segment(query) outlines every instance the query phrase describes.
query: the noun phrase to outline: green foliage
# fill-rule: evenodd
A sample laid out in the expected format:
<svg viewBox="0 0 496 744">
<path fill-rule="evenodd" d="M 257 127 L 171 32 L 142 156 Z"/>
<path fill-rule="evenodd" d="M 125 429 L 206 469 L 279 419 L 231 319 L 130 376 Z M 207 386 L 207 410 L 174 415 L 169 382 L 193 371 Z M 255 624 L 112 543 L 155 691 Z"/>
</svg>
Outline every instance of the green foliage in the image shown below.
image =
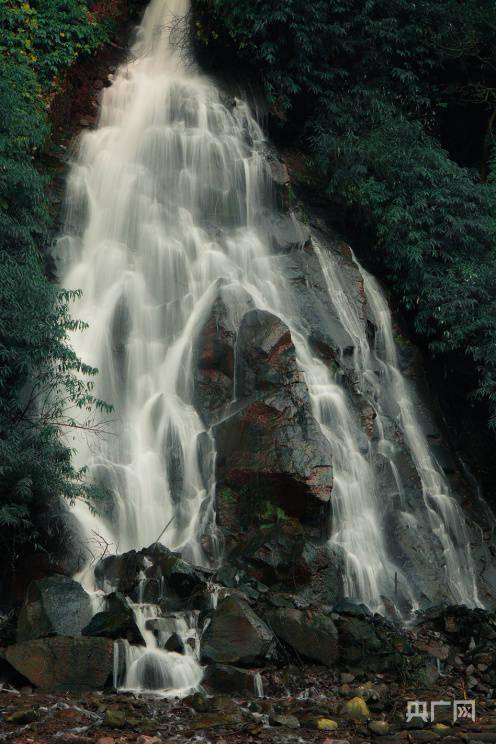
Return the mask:
<svg viewBox="0 0 496 744">
<path fill-rule="evenodd" d="M 455 352 L 467 354 L 479 382 L 475 395 L 487 402 L 491 424 L 496 426 L 496 375 L 495 224 L 494 161 L 489 162 L 490 178 L 486 179 L 458 164 L 442 145 L 442 132 L 447 128 L 449 112 L 463 104 L 465 117 L 487 122 L 486 133 L 481 131 L 480 153 L 487 151 L 484 140 L 491 139 L 496 97 L 494 32 L 496 28 L 496 5 L 478 0 L 418 0 L 317 0 L 311 4 L 301 0 L 195 0 L 195 21 L 202 30 L 196 41 L 201 53 L 207 39 L 209 56 L 214 59 L 237 56 L 247 78 L 261 83 L 284 136 L 298 140 L 312 160 L 315 174 L 329 198 L 332 212 L 359 242 L 367 245 L 370 259 L 376 262 L 434 353 Z M 488 163 L 479 163 L 483 172 Z"/>
<path fill-rule="evenodd" d="M 73 295 L 55 288 L 45 277 L 42 255 L 46 243 L 49 220 L 45 190 L 46 178 L 36 167 L 36 157 L 43 147 L 49 133 L 48 109 L 57 76 L 81 54 L 88 54 L 99 47 L 108 35 L 108 24 L 97 20 L 83 0 L 33 0 L 29 3 L 16 0 L 0 0 L 0 52 L 2 63 L 0 78 L 0 283 L 0 543 L 3 547 L 4 565 L 13 564 L 25 544 L 44 548 L 46 535 L 42 533 L 44 517 L 61 497 L 92 499 L 96 494 L 85 482 L 84 471 L 75 471 L 66 435 L 78 426 L 97 427 L 94 417 L 109 407 L 93 397 L 91 379 L 97 371 L 79 362 L 68 342 L 68 333 L 83 326 L 71 318 L 69 310 Z"/>
<path fill-rule="evenodd" d="M 259 517 L 263 525 L 274 525 L 272 524 L 287 522 L 289 518 L 283 508 L 276 506 L 272 501 L 263 501 Z"/>
</svg>

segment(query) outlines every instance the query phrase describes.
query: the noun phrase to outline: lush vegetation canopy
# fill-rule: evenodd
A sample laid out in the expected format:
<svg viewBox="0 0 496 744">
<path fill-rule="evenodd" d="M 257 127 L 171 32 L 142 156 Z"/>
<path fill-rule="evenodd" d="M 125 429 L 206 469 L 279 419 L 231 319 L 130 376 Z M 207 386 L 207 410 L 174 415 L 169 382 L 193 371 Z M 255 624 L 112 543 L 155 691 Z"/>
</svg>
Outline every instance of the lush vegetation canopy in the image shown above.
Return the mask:
<svg viewBox="0 0 496 744">
<path fill-rule="evenodd" d="M 307 154 L 335 217 L 355 240 L 361 242 L 411 316 L 417 331 L 436 353 L 467 355 L 474 373 L 474 389 L 469 393 L 487 402 L 491 426 L 496 426 L 496 276 L 493 129 L 496 112 L 496 4 L 477 0 L 285 0 L 195 0 L 193 26 L 200 56 L 220 68 L 235 56 L 246 81 L 261 85 L 271 106 L 272 124 L 282 141 L 298 142 Z"/>
<path fill-rule="evenodd" d="M 93 399 L 91 377 L 96 373 L 77 359 L 68 342 L 68 332 L 81 327 L 69 314 L 71 294 L 60 290 L 48 281 L 45 275 L 43 253 L 46 246 L 49 217 L 46 193 L 46 178 L 38 168 L 36 159 L 48 137 L 50 100 L 58 86 L 57 76 L 80 56 L 94 52 L 107 37 L 110 27 L 108 21 L 94 14 L 85 0 L 0 0 L 0 50 L 1 64 L 0 87 L 0 166 L 0 538 L 4 567 L 14 565 L 28 542 L 35 548 L 47 546 L 47 525 L 54 531 L 54 519 L 61 498 L 90 498 L 92 494 L 84 479 L 84 472 L 73 469 L 66 433 L 106 405 Z"/>
</svg>

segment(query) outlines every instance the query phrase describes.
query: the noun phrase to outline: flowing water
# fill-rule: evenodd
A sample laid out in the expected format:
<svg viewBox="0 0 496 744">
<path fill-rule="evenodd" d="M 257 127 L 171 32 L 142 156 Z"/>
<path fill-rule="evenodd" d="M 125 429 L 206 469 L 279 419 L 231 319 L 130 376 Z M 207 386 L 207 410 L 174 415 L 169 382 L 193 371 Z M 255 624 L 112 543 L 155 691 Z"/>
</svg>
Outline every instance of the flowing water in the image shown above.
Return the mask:
<svg viewBox="0 0 496 744">
<path fill-rule="evenodd" d="M 273 190 L 264 151 L 264 135 L 244 102 L 227 100 L 210 80 L 186 65 L 169 40 L 170 28 L 188 11 L 187 0 L 153 0 L 145 13 L 129 62 L 120 66 L 110 87 L 105 89 L 98 128 L 84 135 L 69 176 L 66 231 L 58 242 L 62 281 L 67 288 L 83 290 L 73 314 L 88 324 L 86 332 L 75 334 L 72 342 L 80 358 L 99 369 L 95 393 L 115 406 L 109 435 L 92 444 L 82 437 L 77 444 L 79 464 L 88 464 L 92 479 L 112 492 L 112 510 L 96 516 L 83 502 L 74 507 L 90 552 L 105 544 L 112 552 L 122 552 L 160 541 L 198 565 L 218 560 L 214 505 L 214 442 L 205 448 L 205 427 L 193 404 L 193 348 L 199 331 L 220 290 L 234 322 L 239 322 L 247 306 L 255 306 L 279 315 L 291 330 L 299 364 L 310 391 L 314 414 L 329 442 L 334 472 L 333 511 L 330 545 L 344 556 L 344 592 L 378 610 L 400 581 L 405 599 L 413 607 L 418 600 L 389 549 L 374 460 L 377 450 L 387 459 L 401 497 L 403 487 L 394 455 L 395 447 L 383 431 L 385 397 L 397 399 L 397 416 L 422 483 L 421 500 L 431 528 L 443 545 L 446 575 L 454 598 L 476 605 L 477 596 L 461 513 L 430 453 L 397 362 L 388 308 L 375 282 L 365 274 L 367 295 L 378 327 L 377 353 L 369 347 L 364 320 L 349 299 L 333 258 L 315 245 L 333 305 L 354 346 L 353 363 L 357 391 L 371 403 L 379 433 L 374 442 L 364 434 L 345 385 L 312 353 L 289 283 L 273 256 L 270 218 L 274 211 Z M 194 689 L 202 674 L 194 652 L 171 655 L 146 625 L 158 610 L 138 603 L 133 607 L 147 644 L 146 650 L 120 646 L 115 682 L 128 688 Z M 176 618 L 174 631 L 186 638 L 194 632 L 191 618 Z"/>
<path fill-rule="evenodd" d="M 197 612 L 170 613 L 164 616 L 155 604 L 136 603 L 132 606 L 138 627 L 145 641 L 146 646 L 130 644 L 126 641 L 117 641 L 114 655 L 114 685 L 116 689 L 138 692 L 146 690 L 164 695 L 179 696 L 187 695 L 196 690 L 202 680 L 202 671 L 198 658 L 200 644 L 197 626 Z M 175 635 L 180 639 L 180 650 L 169 650 L 165 647 L 168 640 Z"/>
<path fill-rule="evenodd" d="M 421 481 L 423 502 L 430 527 L 442 546 L 445 562 L 445 578 L 453 598 L 456 602 L 470 606 L 482 606 L 479 596 L 468 535 L 462 510 L 450 492 L 448 481 L 432 453 L 416 412 L 414 396 L 400 370 L 397 351 L 394 340 L 390 310 L 377 281 L 361 267 L 367 299 L 377 328 L 376 345 L 376 357 L 380 363 L 382 388 L 397 406 L 400 424 Z"/>
</svg>

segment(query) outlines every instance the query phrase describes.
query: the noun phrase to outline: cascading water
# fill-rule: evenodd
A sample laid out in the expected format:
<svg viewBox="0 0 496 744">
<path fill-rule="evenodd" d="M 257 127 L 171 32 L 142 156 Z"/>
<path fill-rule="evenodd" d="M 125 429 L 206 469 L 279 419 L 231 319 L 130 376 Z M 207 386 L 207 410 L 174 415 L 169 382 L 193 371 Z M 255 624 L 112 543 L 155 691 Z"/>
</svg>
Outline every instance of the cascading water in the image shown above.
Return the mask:
<svg viewBox="0 0 496 744">
<path fill-rule="evenodd" d="M 196 690 L 202 679 L 202 669 L 198 662 L 199 638 L 197 627 L 197 613 L 170 613 L 164 617 L 154 604 L 137 603 L 132 606 L 138 627 L 147 646 L 132 645 L 125 641 L 119 641 L 115 644 L 114 661 L 114 688 L 136 692 L 149 691 L 174 696 L 186 695 Z M 175 636 L 179 639 L 180 650 L 171 650 L 166 648 L 167 641 Z"/>
<path fill-rule="evenodd" d="M 161 541 L 197 564 L 215 560 L 214 444 L 193 404 L 193 346 L 220 287 L 232 318 L 238 322 L 248 304 L 277 314 L 290 328 L 299 364 L 311 394 L 314 414 L 329 442 L 334 472 L 332 533 L 330 543 L 345 555 L 345 592 L 379 610 L 383 597 L 391 597 L 399 576 L 405 600 L 413 606 L 418 598 L 390 551 L 378 492 L 375 454 L 386 456 L 401 494 L 402 486 L 391 443 L 382 430 L 373 442 L 364 433 L 344 385 L 312 352 L 291 287 L 272 252 L 273 194 L 261 130 L 242 101 L 224 103 L 213 83 L 185 65 L 169 40 L 170 25 L 187 12 L 187 0 L 152 0 L 140 27 L 130 62 L 121 66 L 104 95 L 98 129 L 85 134 L 69 176 L 66 231 L 57 243 L 63 283 L 67 288 L 83 290 L 73 312 L 89 326 L 83 334 L 75 334 L 72 342 L 80 358 L 99 369 L 95 394 L 115 405 L 115 417 L 110 434 L 94 450 L 83 437 L 77 445 L 80 464 L 88 464 L 91 477 L 113 494 L 108 512 L 96 515 L 83 503 L 74 508 L 88 542 L 101 539 L 116 553 Z M 423 501 L 432 529 L 443 544 L 447 576 L 453 597 L 476 605 L 477 595 L 469 558 L 462 556 L 465 543 L 462 517 L 421 435 L 406 385 L 397 366 L 387 306 L 372 279 L 366 276 L 367 292 L 379 330 L 377 356 L 369 348 L 364 322 L 347 299 L 337 269 L 316 245 L 329 293 L 343 327 L 353 341 L 357 391 L 375 407 L 377 430 L 383 429 L 384 398 L 395 398 L 405 436 L 422 483 Z M 135 688 L 156 687 L 159 677 L 165 686 L 187 689 L 197 685 L 202 674 L 193 653 L 172 661 L 146 626 L 143 613 L 156 611 L 138 604 L 133 609 L 147 643 L 146 650 L 120 649 L 126 670 L 116 669 L 117 684 Z"/>
<path fill-rule="evenodd" d="M 470 606 L 481 606 L 468 537 L 461 508 L 451 495 L 448 482 L 432 453 L 416 412 L 416 404 L 414 393 L 401 373 L 393 333 L 391 313 L 377 281 L 353 258 L 363 278 L 365 295 L 377 331 L 373 350 L 370 346 L 364 321 L 360 317 L 357 307 L 349 301 L 336 262 L 324 255 L 315 240 L 316 249 L 331 299 L 342 324 L 354 342 L 353 364 L 358 392 L 371 404 L 375 414 L 374 425 L 377 432 L 376 451 L 386 459 L 395 479 L 401 497 L 404 492 L 401 477 L 395 461 L 397 446 L 387 435 L 386 417 L 394 418 L 402 430 L 421 483 L 423 502 L 416 504 L 417 515 L 403 511 L 407 506 L 400 500 L 400 513 L 414 529 L 420 529 L 418 520 L 426 517 L 442 548 L 445 572 L 452 600 Z M 366 545 L 368 550 L 367 525 L 359 518 L 364 506 L 364 497 L 344 498 L 335 512 L 332 540 L 343 543 L 348 550 L 355 551 L 353 545 Z M 371 480 L 365 487 L 369 490 L 368 503 L 373 498 L 374 484 Z M 407 591 L 405 596 L 416 605 L 415 592 Z M 350 531 L 351 535 L 343 542 L 342 529 Z M 405 589 L 405 577 L 397 573 L 395 583 L 400 579 Z"/>
<path fill-rule="evenodd" d="M 450 492 L 447 480 L 431 451 L 417 415 L 414 396 L 400 370 L 394 338 L 390 311 L 386 301 L 375 279 L 360 266 L 364 281 L 366 296 L 378 329 L 376 340 L 376 357 L 380 362 L 382 374 L 382 386 L 397 407 L 400 423 L 421 481 L 423 500 L 430 526 L 442 545 L 445 561 L 445 577 L 452 595 L 456 602 L 470 606 L 482 606 L 479 596 L 469 541 L 462 510 Z"/>
</svg>

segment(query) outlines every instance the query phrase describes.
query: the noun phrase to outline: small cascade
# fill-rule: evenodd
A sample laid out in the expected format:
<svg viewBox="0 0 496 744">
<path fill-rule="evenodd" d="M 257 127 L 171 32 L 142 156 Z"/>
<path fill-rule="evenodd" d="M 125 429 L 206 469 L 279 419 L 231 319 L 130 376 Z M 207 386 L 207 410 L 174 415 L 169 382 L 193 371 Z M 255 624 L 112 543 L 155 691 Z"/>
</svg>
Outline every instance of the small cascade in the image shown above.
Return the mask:
<svg viewBox="0 0 496 744">
<path fill-rule="evenodd" d="M 257 672 L 254 677 L 254 682 L 256 695 L 261 698 L 264 697 L 264 691 L 262 678 L 260 673 L 258 672 Z"/>
<path fill-rule="evenodd" d="M 196 690 L 200 684 L 203 672 L 198 660 L 199 640 L 196 612 L 177 612 L 164 615 L 158 606 L 153 604 L 130 603 L 136 622 L 147 646 L 132 645 L 126 640 L 116 641 L 114 651 L 114 688 L 124 691 L 155 693 L 165 697 L 182 697 Z M 175 642 L 176 650 L 166 647 L 172 638 Z"/>
</svg>

